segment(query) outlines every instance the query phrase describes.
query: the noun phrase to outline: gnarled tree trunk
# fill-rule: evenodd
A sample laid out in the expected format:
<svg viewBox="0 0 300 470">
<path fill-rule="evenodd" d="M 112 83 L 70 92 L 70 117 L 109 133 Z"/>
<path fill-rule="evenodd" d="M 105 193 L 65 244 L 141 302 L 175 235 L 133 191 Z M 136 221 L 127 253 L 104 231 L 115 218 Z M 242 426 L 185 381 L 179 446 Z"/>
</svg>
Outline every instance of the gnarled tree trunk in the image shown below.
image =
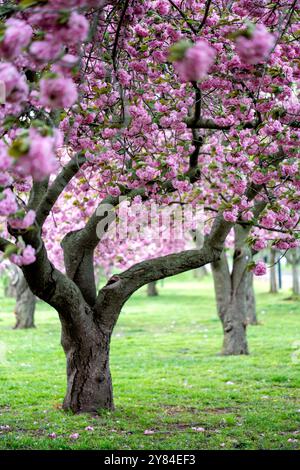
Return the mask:
<svg viewBox="0 0 300 470">
<path fill-rule="evenodd" d="M 15 309 L 16 323 L 14 329 L 21 329 L 34 328 L 34 316 L 36 304 L 36 298 L 31 291 L 23 274 L 21 270 L 18 268 L 15 282 L 16 296 L 16 304 Z"/>
<path fill-rule="evenodd" d="M 89 412 L 96 412 L 102 409 L 112 410 L 114 408 L 113 399 L 112 383 L 109 362 L 110 345 L 111 331 L 104 332 L 100 325 L 92 319 L 93 312 L 90 312 L 91 317 L 88 323 L 80 325 L 78 329 L 68 328 L 63 322 L 62 335 L 62 345 L 66 355 L 67 365 L 67 390 L 63 405 L 63 409 L 71 409 L 74 413 Z"/>
<path fill-rule="evenodd" d="M 147 285 L 147 295 L 150 297 L 158 296 L 159 294 L 158 295 L 157 284 L 155 280 Z"/>
</svg>

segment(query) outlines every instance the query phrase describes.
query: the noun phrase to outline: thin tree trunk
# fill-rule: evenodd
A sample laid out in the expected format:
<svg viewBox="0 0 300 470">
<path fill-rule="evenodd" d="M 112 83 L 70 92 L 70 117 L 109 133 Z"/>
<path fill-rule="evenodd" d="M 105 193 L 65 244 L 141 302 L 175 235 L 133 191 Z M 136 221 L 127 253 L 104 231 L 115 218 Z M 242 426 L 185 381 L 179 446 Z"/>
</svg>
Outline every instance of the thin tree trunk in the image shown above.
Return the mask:
<svg viewBox="0 0 300 470">
<path fill-rule="evenodd" d="M 292 268 L 292 291 L 293 295 L 298 296 L 300 296 L 300 274 L 299 270 L 300 258 L 300 249 L 295 248 L 297 249 L 292 249 L 287 252 L 285 256 L 289 264 L 291 264 Z"/>
<path fill-rule="evenodd" d="M 154 282 L 149 283 L 147 286 L 147 295 L 150 297 L 158 296 L 159 294 L 156 285 L 157 284 L 155 280 Z"/>
<path fill-rule="evenodd" d="M 16 298 L 16 289 L 14 284 L 13 283 L 11 279 L 9 279 L 6 286 L 5 285 L 4 293 L 5 297 L 10 298 Z"/>
<path fill-rule="evenodd" d="M 198 279 L 202 279 L 207 276 L 208 276 L 208 271 L 206 266 L 204 266 L 202 267 L 197 269 L 193 271 L 193 273 L 194 277 Z"/>
<path fill-rule="evenodd" d="M 293 285 L 293 294 L 297 296 L 299 296 L 300 294 L 300 288 L 299 275 L 300 277 L 299 269 L 299 265 L 297 262 L 297 260 L 294 261 L 292 265 L 292 269 Z"/>
<path fill-rule="evenodd" d="M 246 295 L 246 313 L 247 323 L 253 325 L 257 325 L 258 323 L 256 311 L 256 302 L 254 289 L 253 280 L 253 273 L 249 272 L 248 275 L 248 285 Z"/>
<path fill-rule="evenodd" d="M 34 328 L 34 317 L 36 302 L 36 298 L 30 289 L 21 270 L 18 270 L 18 277 L 17 281 L 15 285 L 16 291 L 16 304 L 15 309 L 16 323 L 14 329 L 21 329 Z"/>
<path fill-rule="evenodd" d="M 251 277 L 247 269 L 247 265 L 250 261 L 251 253 L 245 242 L 248 232 L 241 227 L 236 227 L 235 232 L 235 249 L 233 261 L 232 274 L 230 272 L 226 255 L 224 251 L 219 261 L 212 263 L 212 268 L 217 304 L 218 314 L 222 323 L 224 335 L 222 355 L 233 355 L 248 354 L 248 347 L 246 335 L 246 329 L 248 321 L 247 308 L 251 305 L 253 310 L 255 304 L 252 295 L 254 296 L 254 291 L 249 290 Z"/>
<path fill-rule="evenodd" d="M 276 273 L 276 250 L 272 248 L 270 250 L 270 293 L 278 293 L 278 289 Z"/>
</svg>

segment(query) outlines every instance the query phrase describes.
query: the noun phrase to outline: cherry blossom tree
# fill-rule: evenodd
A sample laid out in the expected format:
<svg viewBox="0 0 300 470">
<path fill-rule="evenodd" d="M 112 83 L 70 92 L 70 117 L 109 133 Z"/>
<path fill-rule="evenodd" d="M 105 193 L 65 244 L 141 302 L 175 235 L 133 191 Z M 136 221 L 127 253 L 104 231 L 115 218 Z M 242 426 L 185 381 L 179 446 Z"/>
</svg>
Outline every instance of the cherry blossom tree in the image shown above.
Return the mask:
<svg viewBox="0 0 300 470">
<path fill-rule="evenodd" d="M 1 3 L 0 70 L 1 89 L 5 94 L 0 112 L 1 128 L 0 160 L 1 184 L 0 212 L 3 236 L 0 243 L 4 256 L 20 266 L 33 293 L 57 310 L 62 326 L 62 343 L 67 359 L 67 391 L 63 407 L 78 412 L 114 408 L 109 363 L 109 350 L 111 335 L 123 305 L 136 290 L 148 283 L 220 260 L 227 235 L 238 225 L 248 234 L 244 242 L 257 251 L 264 244 L 259 231 L 271 230 L 273 235 L 269 242 L 280 249 L 296 248 L 300 201 L 300 184 L 298 176 L 299 138 L 299 0 L 280 0 L 275 3 L 246 0 L 225 2 L 221 0 L 20 0 Z M 97 292 L 94 273 L 95 249 L 105 259 L 109 242 L 104 239 L 111 223 L 120 217 L 120 197 L 126 197 L 129 202 L 138 199 L 146 208 L 156 204 L 201 207 L 206 214 L 205 239 L 202 248 L 149 256 L 110 278 L 105 286 Z M 63 270 L 49 258 L 47 245 L 54 244 L 59 251 L 60 240 L 63 253 Z M 266 269 L 262 260 L 244 267 L 261 276 Z M 61 223 L 67 230 L 64 239 L 60 239 Z M 239 305 L 235 304 L 234 316 L 239 315 Z M 228 325 L 235 337 L 235 323 Z"/>
</svg>

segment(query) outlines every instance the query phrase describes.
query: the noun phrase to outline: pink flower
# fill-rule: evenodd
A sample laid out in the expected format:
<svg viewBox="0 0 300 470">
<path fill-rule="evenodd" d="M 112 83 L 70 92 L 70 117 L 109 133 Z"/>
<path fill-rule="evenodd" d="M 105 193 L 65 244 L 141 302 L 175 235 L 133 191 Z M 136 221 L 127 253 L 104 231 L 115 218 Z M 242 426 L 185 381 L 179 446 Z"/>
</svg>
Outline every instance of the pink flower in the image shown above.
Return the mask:
<svg viewBox="0 0 300 470">
<path fill-rule="evenodd" d="M 259 251 L 265 249 L 267 246 L 267 241 L 265 240 L 259 239 L 257 240 L 256 240 L 253 246 L 254 250 Z"/>
<path fill-rule="evenodd" d="M 94 431 L 94 428 L 92 426 L 88 426 L 84 429 L 87 431 Z"/>
<path fill-rule="evenodd" d="M 61 49 L 61 45 L 60 44 L 50 40 L 44 40 L 42 41 L 36 41 L 32 42 L 32 43 L 29 50 L 30 53 L 36 61 L 42 62 L 46 62 L 55 59 L 59 54 Z"/>
<path fill-rule="evenodd" d="M 160 15 L 164 15 L 169 13 L 170 7 L 170 3 L 169 5 L 168 0 L 158 0 L 153 6 L 158 12 Z"/>
<path fill-rule="evenodd" d="M 47 79 L 42 79 L 40 83 L 40 102 L 43 106 L 48 107 L 52 109 L 59 108 L 68 108 L 72 106 L 76 101 L 78 97 L 77 89 L 75 84 L 70 78 L 58 77 L 59 78 Z"/>
<path fill-rule="evenodd" d="M 276 224 L 276 215 L 273 211 L 269 211 L 266 215 L 262 217 L 261 222 L 262 226 L 269 229 L 274 227 Z"/>
<path fill-rule="evenodd" d="M 35 251 L 34 249 L 31 245 L 27 245 L 24 249 L 22 255 L 22 265 L 29 265 L 36 261 Z"/>
<path fill-rule="evenodd" d="M 8 154 L 8 149 L 7 147 L 1 139 L 0 144 L 0 170 L 3 171 L 4 171 L 10 168 L 13 162 L 11 158 Z"/>
<path fill-rule="evenodd" d="M 41 181 L 43 180 L 57 169 L 57 162 L 55 154 L 55 151 L 58 145 L 55 136 L 41 136 L 36 130 L 32 128 L 29 135 L 29 149 L 26 154 L 20 156 L 16 162 L 15 167 L 20 176 L 24 177 L 25 176 L 31 175 L 35 181 Z"/>
<path fill-rule="evenodd" d="M 8 220 L 9 225 L 14 229 L 25 229 L 32 225 L 34 225 L 33 224 L 35 220 L 35 211 L 31 210 L 25 215 L 26 216 L 22 219 L 18 218 L 12 218 Z"/>
<path fill-rule="evenodd" d="M 223 213 L 223 217 L 227 222 L 231 222 L 232 223 L 236 222 L 237 218 L 237 214 L 235 210 L 225 210 Z"/>
<path fill-rule="evenodd" d="M 273 47 L 275 43 L 275 38 L 273 34 L 271 34 L 263 24 L 257 24 L 253 33 L 250 38 L 239 36 L 236 41 L 236 49 L 238 54 L 240 58 L 243 63 L 252 65 L 264 62 L 267 58 Z"/>
<path fill-rule="evenodd" d="M 27 245 L 19 254 L 12 254 L 10 257 L 11 262 L 19 266 L 22 266 L 29 265 L 35 262 L 36 258 L 34 249 L 31 245 Z"/>
<path fill-rule="evenodd" d="M 18 209 L 15 196 L 9 187 L 1 193 L 0 198 L 0 215 L 2 216 L 6 216 L 14 214 Z"/>
<path fill-rule="evenodd" d="M 174 69 L 178 74 L 182 82 L 197 81 L 201 79 L 205 76 L 212 65 L 214 61 L 216 53 L 215 50 L 204 41 L 200 41 L 196 42 L 196 44 L 186 50 L 184 57 L 180 60 L 174 63 Z"/>
<path fill-rule="evenodd" d="M 267 269 L 265 263 L 262 261 L 258 261 L 255 265 L 253 269 L 252 270 L 254 274 L 254 275 L 259 276 L 265 275 L 267 271 Z"/>
<path fill-rule="evenodd" d="M 85 41 L 87 38 L 89 30 L 89 23 L 85 16 L 81 15 L 80 15 L 76 11 L 72 12 L 68 21 L 66 25 L 60 29 L 57 33 L 62 42 L 64 42 L 70 45 Z"/>
<path fill-rule="evenodd" d="M 79 433 L 74 433 L 70 435 L 69 438 L 75 440 L 77 440 L 79 437 Z"/>
<path fill-rule="evenodd" d="M 5 98 L 7 102 L 15 104 L 20 103 L 26 99 L 29 91 L 28 86 L 25 79 L 12 64 L 4 62 L 0 64 L 0 81 L 4 84 L 5 88 Z"/>
<path fill-rule="evenodd" d="M 31 39 L 33 32 L 31 27 L 21 20 L 11 18 L 5 22 L 5 31 L 4 38 L 0 42 L 0 56 L 6 59 L 12 59 L 18 56 L 23 48 L 27 47 Z"/>
<path fill-rule="evenodd" d="M 54 433 L 49 434 L 48 437 L 52 439 L 56 439 L 57 438 L 57 434 L 53 432 Z"/>
</svg>

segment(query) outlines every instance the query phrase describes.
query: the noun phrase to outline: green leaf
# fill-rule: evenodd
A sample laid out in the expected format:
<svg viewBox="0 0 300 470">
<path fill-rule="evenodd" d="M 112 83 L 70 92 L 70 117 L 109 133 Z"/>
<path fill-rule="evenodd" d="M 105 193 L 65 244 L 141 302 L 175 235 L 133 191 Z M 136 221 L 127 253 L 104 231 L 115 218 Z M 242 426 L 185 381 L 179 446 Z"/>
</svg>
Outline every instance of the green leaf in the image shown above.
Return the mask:
<svg viewBox="0 0 300 470">
<path fill-rule="evenodd" d="M 34 6 L 35 6 L 42 3 L 46 3 L 49 1 L 47 0 L 21 0 L 19 4 L 20 7 L 24 9 Z"/>
<path fill-rule="evenodd" d="M 4 251 L 4 258 L 9 258 L 12 254 L 16 254 L 18 251 L 18 247 L 12 244 L 8 244 L 10 245 L 7 245 Z"/>
<path fill-rule="evenodd" d="M 178 61 L 182 59 L 183 59 L 184 56 L 186 52 L 193 44 L 191 41 L 187 40 L 182 40 L 173 45 L 169 50 L 169 56 L 168 58 L 170 62 Z"/>
<path fill-rule="evenodd" d="M 20 137 L 16 139 L 15 139 L 12 144 L 8 151 L 9 155 L 15 158 L 18 158 L 24 155 L 28 152 L 30 146 L 28 138 Z"/>
</svg>

